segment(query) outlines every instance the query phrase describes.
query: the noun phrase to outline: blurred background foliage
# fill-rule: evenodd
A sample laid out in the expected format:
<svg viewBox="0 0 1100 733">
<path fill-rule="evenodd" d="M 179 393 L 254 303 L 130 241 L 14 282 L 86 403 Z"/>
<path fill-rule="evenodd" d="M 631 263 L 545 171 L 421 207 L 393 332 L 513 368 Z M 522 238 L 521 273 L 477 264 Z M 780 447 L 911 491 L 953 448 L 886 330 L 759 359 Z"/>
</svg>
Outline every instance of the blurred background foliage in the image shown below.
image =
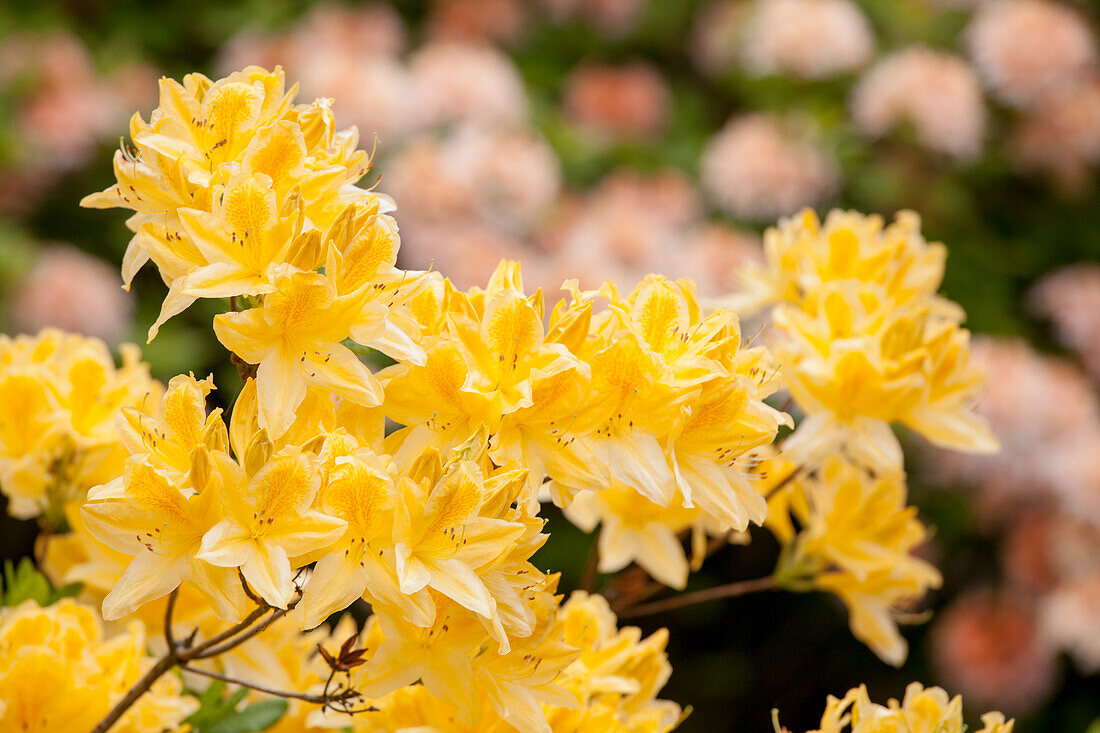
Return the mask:
<svg viewBox="0 0 1100 733">
<path fill-rule="evenodd" d="M 869 136 L 852 123 L 852 89 L 873 58 L 821 79 L 753 70 L 736 61 L 708 67 L 697 60 L 707 4 L 698 0 L 581 3 L 477 2 L 475 14 L 518 8 L 521 29 L 502 39 L 469 20 L 456 31 L 498 44 L 523 79 L 527 123 L 552 150 L 560 171 L 550 209 L 599 189 L 601 182 L 625 169 L 651 175 L 677 170 L 690 182 L 699 182 L 711 142 L 731 117 L 763 111 L 778 113 L 813 129 L 812 140 L 835 167 L 836 185 L 805 202 L 821 210 L 836 205 L 889 216 L 902 207 L 920 211 L 928 239 L 946 241 L 950 251 L 944 293 L 967 309 L 969 328 L 978 333 L 1023 338 L 1043 351 L 1057 350 L 1048 322 L 1031 311 L 1026 293 L 1040 278 L 1064 265 L 1092 261 L 1100 254 L 1096 222 L 1100 204 L 1091 158 L 1080 161 L 1089 173 L 1068 184 L 1017 166 L 1011 139 L 1025 112 L 988 96 L 980 152 L 963 161 L 921 141 L 919 126 L 904 121 L 886 134 Z M 18 308 L 46 243 L 63 243 L 117 267 L 128 241 L 122 213 L 79 209 L 80 197 L 113 181 L 110 160 L 131 109 L 152 109 L 157 74 L 224 73 L 226 60 L 249 55 L 241 36 L 271 40 L 303 28 L 316 3 L 285 0 L 160 0 L 46 0 L 32 3 L 0 2 L 0 322 L 8 333 L 49 315 L 34 297 Z M 666 624 L 674 674 L 663 696 L 694 707 L 684 731 L 768 731 L 772 706 L 793 731 L 814 727 L 825 699 L 865 680 L 875 700 L 900 695 L 909 680 L 942 683 L 926 623 L 907 629 L 912 655 L 902 670 L 889 669 L 850 636 L 840 603 L 823 595 L 795 596 L 775 593 L 703 605 L 639 621 L 647 632 Z M 932 557 L 945 573 L 945 585 L 927 605 L 934 612 L 949 606 L 957 595 L 1002 584 L 999 557 L 1003 524 L 991 529 L 973 495 L 924 481 L 918 470 L 911 475 L 911 496 L 936 531 Z M 565 103 L 576 68 L 593 65 L 614 68 L 639 62 L 656 72 L 660 89 L 655 129 L 641 134 L 593 133 Z M 857 4 L 873 30 L 875 59 L 915 44 L 965 56 L 965 34 L 977 4 L 908 0 L 862 0 Z M 208 328 L 217 305 L 204 299 L 163 327 L 157 340 L 142 349 L 156 377 L 166 380 L 178 372 L 212 373 L 225 396 L 233 395 L 241 382 Z M 69 80 L 78 92 L 116 93 L 118 109 L 75 143 L 65 136 L 83 125 L 97 102 L 54 100 L 63 110 L 45 115 L 61 131 L 28 143 L 26 113 L 49 74 L 64 76 L 72 57 L 62 53 L 52 70 L 34 38 L 76 39 L 87 64 Z M 1100 684 L 1063 659 L 1052 674 L 1060 676 L 1032 710 L 1022 710 L 1018 731 L 1083 731 L 1100 713 Z M 770 571 L 777 548 L 763 531 L 749 546 L 723 549 L 690 581 L 693 589 Z M 545 567 L 563 569 L 565 589 L 577 586 L 592 540 L 551 510 L 551 541 L 538 557 Z M 142 343 L 145 328 L 155 320 L 164 289 L 148 268 L 136 280 L 116 337 Z M 698 218 L 754 241 L 775 216 L 730 210 L 712 190 Z M 419 48 L 440 32 L 438 1 L 394 2 L 410 50 Z M 405 213 L 398 196 L 398 224 L 440 251 L 460 246 L 415 220 L 425 211 Z M 3 557 L 20 557 L 32 546 L 33 528 L 8 520 L 0 544 Z M 386 121 L 399 132 L 381 136 L 378 150 L 386 193 L 389 155 L 410 142 L 398 119 Z M 544 235 L 542 221 L 507 231 L 522 247 Z M 1100 5 L 1083 3 L 1070 6 L 1093 35 Z M 58 301 L 86 281 L 44 280 Z M 755 3 L 745 0 L 723 3 L 739 25 Z M 455 255 L 462 263 L 478 259 L 476 235 Z M 536 243 L 529 251 L 545 263 L 554 258 L 552 246 Z M 314 47 L 301 38 L 307 54 L 329 54 L 322 37 Z M 568 264 L 586 267 L 587 239 Z M 372 120 L 354 119 L 369 144 Z M 1100 112 L 1080 124 L 1100 130 Z M 341 78 L 333 86 L 355 88 L 356 78 Z M 942 114 L 955 114 L 951 99 L 944 98 Z M 624 264 L 647 270 L 651 263 L 643 259 Z M 602 274 L 595 254 L 590 275 Z M 1094 632 L 1100 637 L 1100 604 Z"/>
</svg>

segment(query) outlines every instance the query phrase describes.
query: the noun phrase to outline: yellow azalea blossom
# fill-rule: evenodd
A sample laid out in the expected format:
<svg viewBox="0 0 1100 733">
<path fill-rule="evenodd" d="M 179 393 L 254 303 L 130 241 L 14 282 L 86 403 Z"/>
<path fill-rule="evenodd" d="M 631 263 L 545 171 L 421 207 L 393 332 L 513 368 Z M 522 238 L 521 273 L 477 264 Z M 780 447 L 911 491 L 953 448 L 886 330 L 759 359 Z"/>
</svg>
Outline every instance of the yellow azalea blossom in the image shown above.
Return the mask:
<svg viewBox="0 0 1100 733">
<path fill-rule="evenodd" d="M 963 722 L 962 701 L 960 696 L 951 697 L 940 687 L 925 688 L 920 683 L 914 682 L 907 686 L 903 700 L 890 699 L 885 707 L 872 702 L 864 685 L 851 690 L 841 699 L 829 696 L 820 728 L 810 733 L 893 733 L 903 731 L 907 733 L 962 733 L 966 728 Z M 982 716 L 984 727 L 976 733 L 1011 733 L 1014 721 L 1005 722 L 1004 716 L 999 713 L 988 713 Z"/>
<path fill-rule="evenodd" d="M 610 488 L 602 491 L 581 491 L 563 511 L 570 521 L 584 531 L 591 532 L 600 524 L 598 571 L 606 573 L 617 572 L 634 561 L 655 579 L 668 587 L 682 589 L 686 586 L 690 565 L 683 548 L 680 535 L 701 521 L 701 510 L 688 508 L 675 501 L 668 506 L 657 505 L 629 489 Z"/>
<path fill-rule="evenodd" d="M 368 452 L 357 451 L 351 455 L 335 459 L 321 499 L 321 506 L 328 515 L 347 521 L 347 529 L 339 542 L 320 558 L 305 590 L 300 608 L 304 628 L 312 628 L 366 594 L 374 605 L 384 604 L 404 613 L 418 625 L 428 626 L 435 616 L 430 597 L 424 588 L 410 593 L 399 588 L 393 536 L 398 489 L 388 467 L 383 460 Z"/>
<path fill-rule="evenodd" d="M 835 456 L 813 475 L 800 477 L 783 488 L 788 497 L 772 509 L 786 507 L 802 529 L 795 537 L 788 534 L 789 524 L 780 523 L 780 538 L 792 545 L 784 564 L 778 570 L 781 580 L 797 590 L 813 586 L 838 595 L 849 608 L 851 632 L 886 662 L 899 666 L 907 656 L 907 646 L 897 629 L 898 619 L 931 588 L 939 587 L 942 579 L 937 569 L 912 554 L 925 539 L 926 531 L 913 509 L 905 506 L 905 486 L 895 475 L 872 477 L 854 465 Z"/>
<path fill-rule="evenodd" d="M 36 733 L 83 733 L 93 728 L 107 712 L 154 662 L 145 655 L 145 631 L 137 621 L 116 636 L 105 638 L 101 619 L 90 609 L 67 598 L 43 609 L 30 600 L 16 607 L 0 609 L 0 729 Z M 111 729 L 123 733 L 157 733 L 190 730 L 182 721 L 199 707 L 197 699 L 183 695 L 181 680 L 175 676 L 162 676 Z"/>
<path fill-rule="evenodd" d="M 426 729 L 463 733 L 512 733 L 516 731 L 552 731 L 556 733 L 602 733 L 612 730 L 639 733 L 666 733 L 674 729 L 683 717 L 677 704 L 655 698 L 671 672 L 664 651 L 667 635 L 663 630 L 643 640 L 639 629 L 630 627 L 618 630 L 615 617 L 602 597 L 576 592 L 560 608 L 545 638 L 552 639 L 569 662 L 564 669 L 536 652 L 532 661 L 521 659 L 521 669 L 543 659 L 540 665 L 558 672 L 553 684 L 561 690 L 542 702 L 539 713 L 532 707 L 526 716 L 504 715 L 490 688 L 480 690 L 484 700 L 467 719 L 453 702 L 433 694 L 429 685 L 411 684 L 372 701 L 380 710 L 355 722 L 357 731 L 381 733 Z"/>
<path fill-rule="evenodd" d="M 116 185 L 85 198 L 81 205 L 96 208 L 122 207 L 137 212 L 126 224 L 135 232 L 123 261 L 123 281 L 128 285 L 139 268 L 151 257 L 175 295 L 187 299 L 187 292 L 216 298 L 213 282 L 224 291 L 233 280 L 231 260 L 245 267 L 237 272 L 239 285 L 263 292 L 260 283 L 246 278 L 262 274 L 264 268 L 247 265 L 265 264 L 256 247 L 257 231 L 253 231 L 248 242 L 240 238 L 239 256 L 205 237 L 212 230 L 202 224 L 203 213 L 214 213 L 218 200 L 225 195 L 233 232 L 242 224 L 246 230 L 261 209 L 233 204 L 235 180 L 267 180 L 272 194 L 295 209 L 304 205 L 303 215 L 317 230 L 325 231 L 345 205 L 361 200 L 388 206 L 380 197 L 352 186 L 370 167 L 366 152 L 355 150 L 359 139 L 354 130 L 336 133 L 328 101 L 322 100 L 309 105 L 293 106 L 296 89 L 286 90 L 282 71 L 250 67 L 215 82 L 197 73 L 186 76 L 181 83 L 166 78 L 160 81 L 160 100 L 148 123 L 136 114 L 129 127 L 135 151 L 121 150 L 115 157 Z M 178 300 L 165 308 L 164 318 L 187 306 Z M 291 244 L 268 237 L 275 249 Z M 250 192 L 237 200 L 260 203 Z M 173 285 L 187 276 L 194 282 Z M 185 223 L 199 224 L 195 231 Z"/>
<path fill-rule="evenodd" d="M 104 599 L 123 575 L 132 557 L 97 540 L 84 523 L 79 504 L 74 502 L 66 507 L 65 515 L 71 531 L 64 534 L 53 534 L 41 537 L 40 568 L 57 588 L 74 583 L 80 583 L 79 600 L 100 609 Z M 176 623 L 187 628 L 198 627 L 204 635 L 211 636 L 225 627 L 211 609 L 211 604 L 197 588 L 186 582 L 179 586 L 173 614 Z M 126 622 L 136 619 L 143 624 L 149 635 L 148 645 L 157 653 L 163 652 L 165 647 L 163 634 L 167 598 L 147 603 L 121 619 Z"/>
<path fill-rule="evenodd" d="M 827 284 L 845 280 L 872 284 L 881 287 L 898 305 L 930 297 L 939 311 L 961 317 L 959 307 L 934 295 L 942 283 L 947 250 L 942 243 L 928 243 L 922 235 L 920 217 L 913 211 L 900 211 L 889 226 L 879 215 L 863 215 L 853 211 L 831 210 L 823 223 L 812 209 L 804 209 L 797 215 L 780 220 L 778 225 L 766 231 L 764 237 L 765 263 L 748 265 L 739 273 L 746 291 L 728 299 L 734 309 L 748 311 L 783 301 L 804 308 L 805 301 Z"/>
<path fill-rule="evenodd" d="M 399 586 L 403 593 L 413 594 L 428 586 L 491 623 L 493 636 L 506 649 L 507 643 L 491 593 L 478 574 L 479 570 L 499 559 L 525 531 L 524 525 L 493 516 L 492 505 L 507 506 L 517 494 L 525 479 L 523 471 L 501 471 L 487 478 L 474 461 L 458 461 L 439 468 L 441 475 L 416 476 L 401 483 L 393 532 L 394 549 Z"/>
<path fill-rule="evenodd" d="M 114 418 L 119 409 L 155 409 L 161 388 L 150 376 L 135 347 L 123 345 L 121 367 L 117 367 L 104 342 L 96 340 L 47 328 L 36 336 L 0 337 L 0 400 L 5 408 L 0 416 L 0 488 L 8 498 L 8 512 L 23 519 L 45 514 L 47 523 L 60 524 L 66 502 L 83 499 L 89 488 L 120 475 L 126 454 L 114 429 Z"/>
<path fill-rule="evenodd" d="M 83 509 L 83 520 L 95 537 L 117 551 L 133 556 L 126 570 L 104 601 L 103 612 L 106 619 L 113 620 L 132 613 L 147 602 L 164 596 L 186 581 L 204 593 L 219 616 L 226 619 L 240 619 L 248 603 L 232 573 L 197 560 L 196 556 L 204 537 L 218 522 L 221 512 L 220 487 L 213 483 L 190 495 L 143 462 L 130 463 L 123 477 L 92 490 Z"/>
<path fill-rule="evenodd" d="M 273 279 L 277 290 L 265 298 L 264 305 L 241 312 L 221 314 L 215 318 L 214 329 L 220 341 L 247 363 L 258 365 L 257 380 L 260 422 L 274 438 L 281 436 L 293 421 L 295 412 L 305 397 L 307 386 L 328 390 L 359 404 L 378 405 L 382 400 L 382 386 L 352 351 L 341 343 L 363 317 L 361 298 L 355 295 L 338 296 L 330 279 L 324 275 L 283 266 Z"/>
<path fill-rule="evenodd" d="M 875 293 L 842 282 L 825 287 L 812 312 L 781 306 L 773 313 L 776 325 L 783 335 L 776 353 L 784 365 L 784 381 L 797 403 L 808 415 L 786 447 L 793 460 L 811 466 L 830 454 L 841 451 L 879 473 L 901 471 L 901 450 L 889 424 L 902 422 L 940 446 L 977 453 L 995 452 L 999 447 L 986 422 L 973 411 L 985 376 L 969 362 L 969 333 L 951 321 L 934 316 L 927 304 L 913 304 L 902 309 Z"/>
<path fill-rule="evenodd" d="M 206 413 L 206 399 L 214 387 L 212 377 L 197 381 L 192 375 L 179 375 L 171 379 L 161 401 L 159 414 L 151 415 L 134 408 L 123 408 L 116 427 L 121 440 L 131 455 L 146 455 L 151 465 L 171 479 L 188 478 L 196 460 L 196 451 L 209 450 L 228 451 L 228 438 L 220 407 Z"/>
<path fill-rule="evenodd" d="M 238 568 L 255 592 L 274 607 L 286 608 L 295 593 L 292 571 L 303 563 L 292 563 L 292 559 L 307 557 L 330 546 L 343 534 L 346 524 L 344 520 L 326 515 L 311 508 L 321 481 L 313 459 L 300 451 L 286 449 L 272 457 L 253 477 L 226 457 L 218 462 L 220 480 L 224 482 L 224 501 L 226 516 L 203 535 L 196 559 L 220 568 Z"/>
</svg>

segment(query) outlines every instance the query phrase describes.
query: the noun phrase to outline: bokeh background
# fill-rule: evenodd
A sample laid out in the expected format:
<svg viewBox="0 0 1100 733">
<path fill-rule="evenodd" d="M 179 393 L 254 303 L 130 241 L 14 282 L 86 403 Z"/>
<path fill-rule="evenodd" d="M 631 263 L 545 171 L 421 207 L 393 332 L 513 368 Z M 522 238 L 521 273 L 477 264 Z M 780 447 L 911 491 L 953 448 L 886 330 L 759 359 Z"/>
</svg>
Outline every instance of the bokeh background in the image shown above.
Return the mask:
<svg viewBox="0 0 1100 733">
<path fill-rule="evenodd" d="M 668 625 L 674 675 L 664 695 L 695 708 L 683 731 L 768 731 L 772 706 L 793 731 L 815 727 L 826 696 L 865 681 L 876 700 L 899 695 L 913 678 L 965 694 L 971 714 L 993 706 L 1018 716 L 1020 733 L 1082 731 L 1100 716 L 1100 317 L 1100 196 L 1096 185 L 1100 155 L 1100 3 L 1039 0 L 427 0 L 387 3 L 187 0 L 47 0 L 31 3 L 0 1 L 0 330 L 11 333 L 54 325 L 104 338 L 141 343 L 164 295 L 154 271 L 143 271 L 129 295 L 119 290 L 118 266 L 128 238 L 122 213 L 79 210 L 80 197 L 111 182 L 110 159 L 133 111 L 154 107 L 157 77 L 199 71 L 215 76 L 248 64 L 283 65 L 306 99 L 334 97 L 337 120 L 377 139 L 378 189 L 396 197 L 406 268 L 436 267 L 465 287 L 484 280 L 501 257 L 522 260 L 528 284 L 553 294 L 566 276 L 591 288 L 608 276 L 627 283 L 650 271 L 695 279 L 708 297 L 736 290 L 735 266 L 760 257 L 760 234 L 768 224 L 803 207 L 847 207 L 886 215 L 907 207 L 922 213 L 925 235 L 950 247 L 945 294 L 963 304 L 991 385 L 982 405 L 1006 448 L 998 458 L 972 459 L 936 452 L 912 438 L 907 444 L 912 498 L 936 533 L 924 552 L 944 570 L 945 582 L 906 631 L 912 652 L 903 670 L 887 668 L 850 636 L 840 603 L 824 596 L 770 595 L 713 603 L 641 620 L 647 631 Z M 203 300 L 167 324 L 144 352 L 157 377 L 210 372 L 229 394 L 240 382 L 208 328 L 216 305 Z M 724 549 L 691 581 L 694 588 L 768 573 L 776 551 L 763 532 L 750 546 Z M 576 586 L 592 540 L 555 514 L 542 565 L 564 569 L 564 587 Z M 0 530 L 0 557 L 19 557 L 33 547 L 33 526 L 6 519 Z"/>
</svg>

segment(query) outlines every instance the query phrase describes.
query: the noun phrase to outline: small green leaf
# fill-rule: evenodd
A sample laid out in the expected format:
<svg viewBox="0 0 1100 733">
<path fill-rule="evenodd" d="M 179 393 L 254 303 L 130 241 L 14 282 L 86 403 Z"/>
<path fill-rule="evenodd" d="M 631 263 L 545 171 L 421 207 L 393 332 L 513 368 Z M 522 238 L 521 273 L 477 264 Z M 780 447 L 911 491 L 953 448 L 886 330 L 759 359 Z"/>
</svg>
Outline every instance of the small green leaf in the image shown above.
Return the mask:
<svg viewBox="0 0 1100 733">
<path fill-rule="evenodd" d="M 2 605 L 7 606 L 15 606 L 27 600 L 33 600 L 41 606 L 47 606 L 53 599 L 53 590 L 48 580 L 34 566 L 30 558 L 24 557 L 16 567 L 8 560 L 4 565 L 4 587 Z"/>
<path fill-rule="evenodd" d="M 202 733 L 257 733 L 273 726 L 285 713 L 288 705 L 287 701 L 282 699 L 269 699 L 252 705 L 204 729 Z"/>
</svg>

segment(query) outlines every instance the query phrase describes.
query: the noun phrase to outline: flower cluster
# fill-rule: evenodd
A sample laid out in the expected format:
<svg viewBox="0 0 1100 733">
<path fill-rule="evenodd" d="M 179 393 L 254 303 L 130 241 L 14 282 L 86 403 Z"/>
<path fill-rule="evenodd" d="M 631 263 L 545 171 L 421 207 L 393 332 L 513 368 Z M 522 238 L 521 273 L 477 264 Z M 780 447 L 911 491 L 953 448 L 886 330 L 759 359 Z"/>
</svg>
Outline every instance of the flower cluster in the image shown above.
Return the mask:
<svg viewBox="0 0 1100 733">
<path fill-rule="evenodd" d="M 747 479 L 743 457 L 754 448 L 771 443 L 786 416 L 762 402 L 777 388 L 777 370 L 765 348 L 742 348 L 737 317 L 727 310 L 705 314 L 697 304 L 691 283 L 649 276 L 626 296 L 609 283 L 598 291 L 583 291 L 569 284 L 570 299 L 557 304 L 544 328 L 541 291 L 525 296 L 518 266 L 503 262 L 486 287 L 462 293 L 445 281 L 419 295 L 413 310 L 427 331 L 425 364 L 393 366 L 379 373 L 386 390 L 385 415 L 404 426 L 388 439 L 400 461 L 429 445 L 444 449 L 464 441 L 473 429 L 486 429 L 494 462 L 516 461 L 527 468 L 527 502 L 533 506 L 545 478 L 551 496 L 577 524 L 590 531 L 603 520 L 600 570 L 611 573 L 635 560 L 672 588 L 685 586 L 689 567 L 676 534 L 685 529 L 723 533 L 763 522 L 765 503 Z M 596 307 L 600 297 L 609 301 L 605 308 Z"/>
<path fill-rule="evenodd" d="M 830 695 L 819 729 L 808 733 L 842 733 L 845 729 L 852 733 L 875 733 L 879 731 L 935 731 L 945 733 L 962 733 L 968 728 L 963 722 L 962 701 L 960 696 L 950 698 L 944 690 L 937 687 L 925 688 L 919 683 L 913 682 L 907 688 L 902 702 L 892 699 L 884 706 L 872 702 L 864 686 L 850 690 L 841 700 Z M 976 733 L 1012 733 L 1014 720 L 1006 721 L 1003 715 L 996 711 L 982 715 L 983 727 Z"/>
<path fill-rule="evenodd" d="M 582 651 L 561 672 L 558 679 L 561 694 L 543 705 L 542 714 L 554 732 L 595 733 L 610 730 L 633 731 L 670 731 L 683 718 L 680 707 L 670 701 L 655 699 L 671 672 L 664 650 L 668 634 L 662 630 L 643 640 L 637 627 L 617 628 L 615 617 L 602 597 L 589 595 L 578 591 L 561 607 L 553 633 L 562 642 Z M 426 686 L 410 684 L 375 702 L 382 710 L 355 731 L 365 733 L 392 733 L 419 728 L 471 733 L 475 731 L 509 731 L 513 729 L 492 705 L 482 704 L 480 714 L 472 725 L 455 724 L 455 709 L 429 694 Z"/>
<path fill-rule="evenodd" d="M 122 367 L 118 367 L 103 342 L 47 328 L 36 336 L 0 337 L 0 402 L 5 406 L 0 416 L 0 489 L 8 499 L 8 512 L 17 518 L 31 518 L 42 515 L 47 523 L 56 526 L 62 522 L 66 502 L 82 501 L 90 488 L 119 474 L 126 454 L 114 429 L 114 416 L 122 408 L 141 410 L 157 399 L 161 386 L 151 378 L 135 346 L 122 347 Z"/>
<path fill-rule="evenodd" d="M 17 730 L 29 733 L 83 733 L 94 728 L 112 704 L 122 697 L 154 661 L 146 656 L 144 629 L 135 621 L 124 631 L 106 638 L 100 617 L 91 609 L 67 599 L 42 609 L 32 600 L 15 607 L 0 609 L 0 726 L 5 730 Z M 112 730 L 121 733 L 155 733 L 191 730 L 182 721 L 199 706 L 195 699 L 182 696 L 182 682 L 177 676 L 161 677 L 151 690 L 136 703 Z"/>
<path fill-rule="evenodd" d="M 977 453 L 995 452 L 997 443 L 985 421 L 972 410 L 985 378 L 969 361 L 969 333 L 958 326 L 963 314 L 957 306 L 936 294 L 943 275 L 944 245 L 924 241 L 917 216 L 905 211 L 888 227 L 878 218 L 833 210 L 823 223 L 809 210 L 765 234 L 766 264 L 744 271 L 748 290 L 740 300 L 750 306 L 772 304 L 771 317 L 784 386 L 804 417 L 793 434 L 784 441 L 782 454 L 761 464 L 762 489 L 771 499 L 768 522 L 786 548 L 777 573 L 780 582 L 795 588 L 817 588 L 837 594 L 849 607 L 852 632 L 887 662 L 900 666 L 908 652 L 895 624 L 928 589 L 940 585 L 940 575 L 931 565 L 910 555 L 925 540 L 925 529 L 907 507 L 901 447 L 891 425 L 902 423 L 940 446 Z"/>
<path fill-rule="evenodd" d="M 193 74 L 181 84 L 163 79 L 160 105 L 149 122 L 133 120 L 134 151 L 116 156 L 118 183 L 86 203 L 134 209 L 124 277 L 151 258 L 170 288 L 156 327 L 200 298 L 229 299 L 212 328 L 245 379 L 228 421 L 206 406 L 214 381 L 180 374 L 155 398 L 139 404 L 100 401 L 117 416 L 121 461 L 69 516 L 74 535 L 46 541 L 46 563 L 55 579 L 83 581 L 108 620 L 147 615 L 165 598 L 165 660 L 187 672 L 280 687 L 297 701 L 283 728 L 351 726 L 359 730 L 672 730 L 682 717 L 678 705 L 655 699 L 669 674 L 663 631 L 643 641 L 637 629 L 619 630 L 608 602 L 580 592 L 563 605 L 556 575 L 539 571 L 531 559 L 545 541 L 540 503 L 552 501 L 585 531 L 600 527 L 597 570 L 612 574 L 634 562 L 664 586 L 680 589 L 707 553 L 765 521 L 785 546 L 770 586 L 835 592 L 850 607 L 852 631 L 887 661 L 899 665 L 907 652 L 895 623 L 940 575 L 912 554 L 926 532 L 907 503 L 899 446 L 889 426 L 902 422 L 942 445 L 987 452 L 997 444 L 970 406 L 982 376 L 970 365 L 961 309 L 937 295 L 945 250 L 923 240 L 914 214 L 885 229 L 879 219 L 835 212 L 822 224 L 809 212 L 766 234 L 768 261 L 745 275 L 755 304 L 770 304 L 783 373 L 767 348 L 745 343 L 735 311 L 701 307 L 693 282 L 649 275 L 628 293 L 609 281 L 593 291 L 566 280 L 563 299 L 547 309 L 542 289 L 527 293 L 517 262 L 502 261 L 484 286 L 462 290 L 437 272 L 408 272 L 397 268 L 398 235 L 388 198 L 354 186 L 370 165 L 354 130 L 336 133 L 328 101 L 296 107 L 280 73 L 252 67 L 215 82 Z M 323 632 L 303 636 L 286 624 L 266 641 L 255 636 L 286 615 L 308 630 L 362 600 L 372 612 L 361 634 L 339 622 L 340 651 L 304 652 Z M 764 401 L 783 386 L 805 417 L 777 455 L 771 445 L 791 417 Z M 175 640 L 171 623 L 176 607 L 208 641 Z M 396 361 L 375 374 L 358 357 L 371 348 Z M 378 711 L 364 722 L 344 713 Z"/>
</svg>

